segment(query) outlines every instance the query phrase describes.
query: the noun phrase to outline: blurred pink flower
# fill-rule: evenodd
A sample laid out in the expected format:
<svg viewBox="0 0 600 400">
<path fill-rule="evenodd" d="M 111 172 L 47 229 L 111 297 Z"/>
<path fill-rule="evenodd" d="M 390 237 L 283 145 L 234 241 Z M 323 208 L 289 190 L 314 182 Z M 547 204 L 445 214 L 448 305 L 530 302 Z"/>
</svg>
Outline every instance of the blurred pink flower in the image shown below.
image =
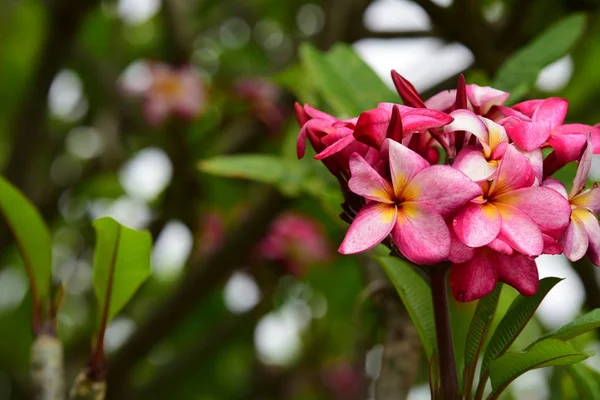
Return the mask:
<svg viewBox="0 0 600 400">
<path fill-rule="evenodd" d="M 272 224 L 267 234 L 257 246 L 257 253 L 259 258 L 264 260 L 282 262 L 292 274 L 301 275 L 309 267 L 314 264 L 327 262 L 332 256 L 331 248 L 322 227 L 312 218 L 292 212 L 286 212 L 279 216 Z"/>
<path fill-rule="evenodd" d="M 144 116 L 148 124 L 154 126 L 161 125 L 170 115 L 177 115 L 186 119 L 192 119 L 200 114 L 204 106 L 206 94 L 205 89 L 198 74 L 191 65 L 176 67 L 157 62 L 146 62 L 148 75 L 146 84 L 142 85 L 125 82 L 124 89 L 127 94 L 134 97 L 143 97 L 143 108 Z"/>
<path fill-rule="evenodd" d="M 244 78 L 234 82 L 233 90 L 236 95 L 243 100 L 248 102 L 255 117 L 263 123 L 272 134 L 278 133 L 282 128 L 284 121 L 284 113 L 279 102 L 281 95 L 281 89 L 265 79 L 259 78 Z"/>
</svg>

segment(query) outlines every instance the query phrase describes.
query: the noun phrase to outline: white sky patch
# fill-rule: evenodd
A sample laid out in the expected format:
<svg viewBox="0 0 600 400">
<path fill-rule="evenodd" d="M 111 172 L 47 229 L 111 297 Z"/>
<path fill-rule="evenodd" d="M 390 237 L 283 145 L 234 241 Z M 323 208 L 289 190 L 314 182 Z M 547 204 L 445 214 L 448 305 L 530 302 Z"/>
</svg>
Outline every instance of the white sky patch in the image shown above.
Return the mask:
<svg viewBox="0 0 600 400">
<path fill-rule="evenodd" d="M 161 0 L 119 0 L 118 2 L 117 11 L 120 18 L 129 25 L 138 25 L 145 22 L 157 14 L 161 6 Z"/>
<path fill-rule="evenodd" d="M 28 289 L 28 281 L 24 271 L 16 268 L 4 268 L 0 273 L 0 312 L 13 310 L 15 308 L 21 303 Z"/>
<path fill-rule="evenodd" d="M 125 196 L 122 196 L 115 200 L 102 198 L 93 200 L 88 204 L 88 212 L 93 220 L 106 216 L 111 217 L 123 225 L 135 229 L 145 229 L 153 217 L 150 209 L 147 204 L 143 201 Z"/>
<path fill-rule="evenodd" d="M 238 314 L 247 312 L 253 309 L 258 303 L 261 297 L 260 289 L 252 276 L 244 272 L 235 272 L 226 283 L 223 294 L 226 307 L 233 313 Z"/>
<path fill-rule="evenodd" d="M 57 74 L 53 81 L 49 90 L 48 98 L 48 102 L 50 113 L 55 117 L 70 122 L 75 121 L 83 116 L 87 111 L 87 99 L 85 99 L 83 92 L 83 84 L 79 76 L 73 70 L 64 69 Z"/>
<path fill-rule="evenodd" d="M 542 255 L 536 259 L 539 273 L 541 279 L 545 277 L 556 277 L 565 278 L 554 287 L 543 300 L 537 311 L 537 314 L 547 328 L 552 329 L 558 328 L 572 321 L 579 313 L 584 301 L 585 292 L 582 284 L 579 278 L 572 268 L 568 260 L 562 255 L 550 256 L 552 255 Z"/>
<path fill-rule="evenodd" d="M 469 67 L 474 61 L 473 56 L 467 48 L 457 43 L 445 44 L 440 39 L 430 38 L 420 39 L 364 39 L 355 43 L 354 48 L 358 53 L 389 86 L 393 87 L 390 72 L 393 68 L 410 81 L 420 91 L 427 89 Z"/>
<path fill-rule="evenodd" d="M 75 156 L 84 160 L 93 158 L 101 154 L 101 153 L 104 148 L 104 143 L 102 137 L 96 128 L 85 126 L 80 126 L 71 130 L 67 136 L 66 141 L 66 146 L 68 151 Z"/>
<path fill-rule="evenodd" d="M 325 15 L 323 9 L 319 5 L 310 3 L 302 6 L 299 10 L 296 16 L 296 22 L 299 30 L 304 34 L 308 36 L 311 36 L 321 31 L 324 25 L 325 21 Z"/>
<path fill-rule="evenodd" d="M 408 0 L 377 0 L 370 5 L 365 12 L 363 17 L 365 26 L 372 31 L 399 31 L 422 30 L 427 30 L 431 29 L 431 23 L 428 15 L 422 8 L 413 2 Z"/>
<path fill-rule="evenodd" d="M 278 312 L 273 312 L 268 314 L 260 320 L 256 328 L 254 336 L 254 341 L 256 349 L 260 358 L 265 364 L 285 366 L 293 363 L 299 354 L 301 347 L 301 340 L 297 325 L 294 321 Z"/>
<path fill-rule="evenodd" d="M 162 149 L 150 147 L 139 151 L 130 159 L 126 163 L 121 169 L 119 173 L 119 180 L 124 190 L 130 197 L 147 201 L 151 201 L 157 197 L 166 187 L 170 182 L 172 175 L 172 163 L 166 154 Z"/>
<path fill-rule="evenodd" d="M 147 62 L 145 61 L 136 61 L 128 65 L 119 78 L 119 86 L 123 88 L 128 92 L 135 94 L 142 94 L 149 88 L 152 82 L 152 72 Z"/>
<path fill-rule="evenodd" d="M 190 254 L 193 244 L 193 239 L 192 234 L 185 224 L 179 221 L 172 220 L 167 223 L 158 237 L 154 246 L 152 256 L 152 262 L 153 274 L 156 279 L 160 281 L 169 281 L 179 276 Z"/>
<path fill-rule="evenodd" d="M 554 92 L 563 89 L 569 82 L 572 76 L 574 66 L 573 61 L 570 55 L 567 55 L 545 67 L 540 73 L 535 84 L 539 89 L 545 92 Z"/>
<path fill-rule="evenodd" d="M 118 349 L 130 336 L 134 332 L 136 325 L 134 321 L 130 319 L 122 317 L 118 317 L 111 321 L 106 330 L 104 343 L 106 352 L 111 353 Z"/>
</svg>

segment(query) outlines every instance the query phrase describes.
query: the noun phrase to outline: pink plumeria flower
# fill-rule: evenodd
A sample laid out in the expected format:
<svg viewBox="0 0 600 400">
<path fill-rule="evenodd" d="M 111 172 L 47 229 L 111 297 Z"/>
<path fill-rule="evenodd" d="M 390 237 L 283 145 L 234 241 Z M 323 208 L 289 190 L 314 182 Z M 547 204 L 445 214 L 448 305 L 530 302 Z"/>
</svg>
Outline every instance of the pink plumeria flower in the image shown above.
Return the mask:
<svg viewBox="0 0 600 400">
<path fill-rule="evenodd" d="M 462 208 L 454 218 L 452 225 L 457 236 L 461 242 L 470 247 L 480 247 L 488 245 L 508 253 L 513 249 L 528 256 L 537 256 L 543 253 L 546 243 L 553 241 L 547 237 L 558 239 L 567 226 L 570 213 L 570 206 L 563 196 L 548 188 L 534 185 L 535 173 L 528 159 L 511 145 L 506 145 L 505 151 L 492 184 L 487 181 L 480 182 L 484 194 Z"/>
<path fill-rule="evenodd" d="M 474 84 L 466 85 L 467 105 L 467 109 L 478 115 L 487 116 L 493 106 L 502 105 L 509 98 L 509 93 L 505 92 L 489 87 L 482 87 Z M 456 100 L 457 89 L 443 91 L 429 98 L 425 103 L 426 107 L 447 112 L 452 110 Z"/>
<path fill-rule="evenodd" d="M 302 106 L 296 102 L 295 108 L 298 121 L 302 127 L 297 140 L 297 152 L 298 158 L 303 158 L 306 151 L 306 142 L 307 138 L 316 153 L 315 159 L 320 159 L 335 176 L 340 176 L 349 166 L 349 156 L 356 152 L 364 157 L 372 163 L 376 163 L 379 159 L 379 151 L 363 143 L 358 142 L 353 135 L 354 127 L 358 118 L 340 120 L 308 105 Z"/>
<path fill-rule="evenodd" d="M 587 254 L 590 259 L 595 265 L 600 266 L 600 227 L 596 216 L 600 210 L 600 187 L 597 183 L 591 188 L 585 189 L 586 179 L 590 169 L 593 153 L 593 144 L 588 140 L 575 177 L 571 191 L 567 194 L 566 190 L 561 182 L 551 179 L 545 180 L 544 185 L 555 190 L 569 200 L 572 211 L 569 226 L 560 240 L 564 248 L 564 254 L 570 261 L 577 261 Z"/>
<path fill-rule="evenodd" d="M 281 215 L 272 224 L 267 234 L 257 246 L 258 255 L 262 260 L 277 261 L 283 263 L 291 274 L 302 275 L 312 265 L 329 261 L 332 257 L 330 244 L 321 225 L 310 217 L 295 213 L 289 212 Z"/>
<path fill-rule="evenodd" d="M 233 90 L 236 96 L 248 102 L 255 117 L 261 121 L 268 129 L 272 134 L 278 133 L 283 125 L 285 117 L 283 110 L 279 101 L 282 95 L 281 89 L 266 79 L 260 78 L 243 78 L 236 81 L 233 86 Z"/>
<path fill-rule="evenodd" d="M 508 143 L 509 139 L 504 127 L 486 118 L 477 115 L 471 111 L 463 109 L 452 111 L 449 115 L 455 120 L 444 127 L 444 134 L 450 134 L 456 131 L 466 131 L 476 137 L 479 144 L 478 146 L 466 146 L 459 153 L 454 161 L 453 166 L 461 171 L 475 181 L 490 179 L 497 169 L 499 161 L 503 153 L 505 144 Z"/>
<path fill-rule="evenodd" d="M 539 278 L 536 263 L 533 257 L 527 256 L 519 253 L 505 254 L 487 246 L 473 249 L 471 257 L 466 260 L 455 261 L 450 269 L 450 285 L 454 296 L 457 300 L 467 302 L 476 300 L 490 293 L 496 286 L 498 282 L 503 282 L 512 286 L 525 296 L 530 296 L 537 292 Z"/>
<path fill-rule="evenodd" d="M 125 78 L 124 87 L 127 94 L 134 96 L 143 96 L 144 100 L 143 108 L 146 121 L 153 126 L 161 125 L 170 115 L 177 115 L 186 119 L 192 119 L 200 114 L 205 104 L 205 89 L 198 74 L 192 66 L 173 67 L 162 63 L 154 62 L 145 64 L 144 84 L 130 83 Z"/>
<path fill-rule="evenodd" d="M 355 154 L 350 159 L 351 178 L 348 184 L 351 191 L 370 200 L 357 214 L 348 231 L 339 249 L 342 254 L 351 254 L 361 252 L 372 248 L 382 241 L 391 233 L 392 240 L 403 255 L 415 264 L 432 264 L 440 262 L 448 258 L 451 238 L 444 218 L 455 212 L 467 202 L 481 194 L 481 188 L 461 172 L 449 166 L 430 166 L 428 162 L 416 153 L 401 144 L 387 138 L 383 146 L 389 151 L 389 163 L 391 183 L 378 174 L 363 158 Z"/>
</svg>

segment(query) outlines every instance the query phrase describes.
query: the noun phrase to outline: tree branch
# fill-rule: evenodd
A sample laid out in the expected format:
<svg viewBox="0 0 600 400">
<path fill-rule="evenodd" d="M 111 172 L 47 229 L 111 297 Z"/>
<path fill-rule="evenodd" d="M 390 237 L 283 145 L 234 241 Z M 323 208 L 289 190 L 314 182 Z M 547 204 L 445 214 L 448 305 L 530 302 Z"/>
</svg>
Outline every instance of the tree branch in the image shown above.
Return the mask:
<svg viewBox="0 0 600 400">
<path fill-rule="evenodd" d="M 235 230 L 228 235 L 227 239 L 219 249 L 209 255 L 208 259 L 190 269 L 188 274 L 173 291 L 146 320 L 141 322 L 139 327 L 133 335 L 117 353 L 110 363 L 108 386 L 109 393 L 107 398 L 118 400 L 126 387 L 131 368 L 143 357 L 177 325 L 185 318 L 189 311 L 205 298 L 214 288 L 220 284 L 239 266 L 254 247 L 257 240 L 265 234 L 271 222 L 284 207 L 286 203 L 285 199 L 273 189 L 267 189 L 249 212 L 249 217 L 239 223 Z"/>
</svg>

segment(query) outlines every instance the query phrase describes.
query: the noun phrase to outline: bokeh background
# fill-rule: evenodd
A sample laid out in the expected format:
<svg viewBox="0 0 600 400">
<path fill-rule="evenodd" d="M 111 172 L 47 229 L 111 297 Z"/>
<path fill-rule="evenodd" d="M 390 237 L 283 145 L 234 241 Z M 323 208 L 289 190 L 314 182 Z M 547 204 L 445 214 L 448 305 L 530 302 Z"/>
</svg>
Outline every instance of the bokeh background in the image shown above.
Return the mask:
<svg viewBox="0 0 600 400">
<path fill-rule="evenodd" d="M 600 37 L 597 0 L 321 0 L 0 0 L 0 164 L 3 174 L 34 202 L 51 228 L 54 242 L 53 280 L 63 284 L 66 293 L 59 317 L 59 335 L 65 346 L 67 375 L 70 380 L 88 362 L 97 313 L 91 286 L 94 218 L 109 215 L 132 228 L 149 229 L 154 239 L 152 276 L 108 328 L 106 346 L 110 358 L 109 399 L 322 399 L 347 400 L 372 398 L 373 381 L 377 381 L 385 347 L 394 335 L 416 338 L 405 315 L 381 306 L 377 272 L 364 257 L 341 257 L 335 253 L 346 227 L 333 210 L 309 196 L 290 196 L 266 185 L 210 175 L 199 171 L 199 161 L 219 155 L 250 153 L 284 154 L 293 161 L 298 128 L 292 104 L 309 85 L 299 68 L 298 49 L 306 41 L 325 51 L 337 43 L 348 43 L 391 89 L 390 69 L 395 69 L 412 82 L 424 97 L 454 87 L 459 73 L 465 73 L 468 83 L 487 84 L 504 60 L 562 17 L 578 11 L 588 15 L 585 37 L 565 56 L 543 69 L 530 96 L 562 96 L 570 100 L 568 120 L 591 124 L 600 122 Z M 0 399 L 29 399 L 29 351 L 32 340 L 27 278 L 6 225 L 0 225 Z M 562 256 L 542 256 L 539 260 L 540 275 L 566 277 L 543 302 L 528 330 L 530 335 L 561 326 L 583 310 L 600 307 L 600 294 L 595 267 L 583 262 L 572 265 Z M 155 64 L 191 67 L 196 73 L 202 94 L 199 111 L 185 118 L 174 115 L 157 122 L 148 116 L 143 97 Z M 563 398 L 556 386 L 567 385 L 553 370 L 537 370 L 520 377 L 508 397 L 533 399 Z M 427 399 L 426 366 L 414 362 L 417 384 L 410 390 L 409 400 Z M 419 360 L 416 344 L 396 354 L 409 360 Z M 595 334 L 582 338 L 584 348 L 600 350 Z M 474 305 L 452 304 L 456 315 L 468 315 Z M 595 163 L 590 177 L 600 181 L 600 162 Z M 587 360 L 598 368 L 598 356 Z"/>
</svg>

